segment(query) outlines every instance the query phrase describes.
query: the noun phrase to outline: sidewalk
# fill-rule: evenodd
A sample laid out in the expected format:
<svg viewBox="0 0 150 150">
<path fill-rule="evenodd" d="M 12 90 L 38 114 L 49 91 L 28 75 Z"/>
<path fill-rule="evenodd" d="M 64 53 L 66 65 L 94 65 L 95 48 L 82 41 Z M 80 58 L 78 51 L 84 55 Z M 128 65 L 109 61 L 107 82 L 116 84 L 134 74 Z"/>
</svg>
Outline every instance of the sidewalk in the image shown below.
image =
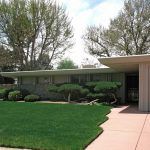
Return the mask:
<svg viewBox="0 0 150 150">
<path fill-rule="evenodd" d="M 150 150 L 150 114 L 138 111 L 137 107 L 131 106 L 133 107 L 127 106 L 121 106 L 123 107 L 113 108 L 111 113 L 108 115 L 109 119 L 108 121 L 101 125 L 104 131 L 101 135 L 86 148 L 86 150 Z"/>
</svg>

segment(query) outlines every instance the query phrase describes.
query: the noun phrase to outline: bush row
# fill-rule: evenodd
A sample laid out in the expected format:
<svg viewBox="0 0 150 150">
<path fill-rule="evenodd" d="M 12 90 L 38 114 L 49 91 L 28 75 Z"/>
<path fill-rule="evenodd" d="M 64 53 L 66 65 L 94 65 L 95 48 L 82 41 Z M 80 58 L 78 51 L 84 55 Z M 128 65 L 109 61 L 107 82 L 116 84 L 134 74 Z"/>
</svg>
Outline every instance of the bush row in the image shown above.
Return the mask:
<svg viewBox="0 0 150 150">
<path fill-rule="evenodd" d="M 84 85 L 75 84 L 71 84 L 53 85 L 49 85 L 48 90 L 50 91 L 48 92 L 61 93 L 63 95 L 66 100 L 71 101 L 69 100 L 80 99 L 85 99 L 89 101 L 96 100 L 94 99 L 99 99 L 101 101 L 107 101 L 109 102 L 114 101 L 114 97 L 118 96 L 116 94 L 117 90 L 121 87 L 121 83 L 119 82 L 110 82 L 102 81 L 100 82 L 89 82 Z"/>
<path fill-rule="evenodd" d="M 28 90 L 22 89 L 23 90 L 12 89 L 0 88 L 0 99 L 2 99 L 6 101 L 18 101 L 23 100 L 27 102 L 32 102 L 37 101 L 41 98 L 37 95 L 31 94 L 30 93 Z"/>
<path fill-rule="evenodd" d="M 99 82 L 89 82 L 84 85 L 74 84 L 64 84 L 54 85 L 49 85 L 48 90 L 53 93 L 58 94 L 58 93 L 62 95 L 66 101 L 67 99 L 69 103 L 71 101 L 78 100 L 76 101 L 83 99 L 90 101 L 97 99 L 102 102 L 110 102 L 117 98 L 117 90 L 121 87 L 121 83 L 119 82 L 110 82 L 103 81 Z M 28 102 L 31 102 L 39 100 L 39 96 L 31 94 L 26 90 L 8 89 L 0 89 L 0 98 L 4 99 L 5 100 L 15 101 L 24 100 Z"/>
</svg>

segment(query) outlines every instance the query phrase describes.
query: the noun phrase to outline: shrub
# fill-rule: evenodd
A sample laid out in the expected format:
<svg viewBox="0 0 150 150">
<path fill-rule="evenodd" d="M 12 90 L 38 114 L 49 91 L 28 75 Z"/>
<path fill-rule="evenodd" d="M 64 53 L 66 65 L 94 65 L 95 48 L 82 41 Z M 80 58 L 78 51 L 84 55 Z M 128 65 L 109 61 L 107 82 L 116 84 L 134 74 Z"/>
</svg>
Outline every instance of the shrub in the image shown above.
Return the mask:
<svg viewBox="0 0 150 150">
<path fill-rule="evenodd" d="M 94 82 L 88 82 L 87 81 L 86 86 L 90 87 L 94 87 L 93 88 L 99 83 L 101 82 L 92 81 Z"/>
<path fill-rule="evenodd" d="M 6 90 L 5 88 L 1 88 L 0 91 L 0 99 L 3 99 L 5 94 Z"/>
<path fill-rule="evenodd" d="M 65 84 L 55 85 L 49 85 L 48 90 L 50 92 L 52 92 L 62 94 L 62 95 L 64 98 L 64 99 L 69 101 L 72 100 L 76 100 L 80 98 L 81 97 L 85 97 L 89 92 L 89 90 L 87 89 L 85 89 L 81 86 L 77 84 L 73 84 L 63 83 Z"/>
<path fill-rule="evenodd" d="M 89 94 L 89 90 L 85 88 L 86 89 L 82 89 L 81 92 L 81 97 L 85 97 Z"/>
<path fill-rule="evenodd" d="M 90 92 L 94 93 L 95 92 L 94 89 L 97 84 L 101 82 L 99 81 L 94 81 L 92 82 L 88 82 L 84 85 L 90 90 Z"/>
<path fill-rule="evenodd" d="M 21 100 L 22 96 L 20 91 L 12 91 L 14 92 L 10 92 L 9 91 L 8 100 L 13 101 L 17 101 Z"/>
<path fill-rule="evenodd" d="M 114 82 L 117 86 L 119 89 L 122 85 L 121 82 Z"/>
<path fill-rule="evenodd" d="M 48 88 L 49 93 L 50 92 L 54 92 L 54 93 L 58 91 L 58 87 L 57 86 L 52 84 L 53 85 L 49 85 Z"/>
<path fill-rule="evenodd" d="M 28 95 L 30 95 L 30 92 L 29 91 L 25 89 L 21 89 L 20 92 L 21 90 L 22 99 L 23 99 Z"/>
<path fill-rule="evenodd" d="M 91 100 L 96 99 L 100 99 L 100 100 L 109 102 L 109 103 L 115 99 L 116 102 L 116 92 L 121 86 L 121 82 L 116 82 L 102 81 L 98 81 L 96 82 L 88 82 L 87 81 L 86 86 L 90 91 L 91 92 L 87 95 L 87 99 L 88 98 Z"/>
<path fill-rule="evenodd" d="M 86 96 L 91 100 L 97 99 L 101 99 L 105 97 L 105 94 L 103 93 L 90 93 Z"/>
<path fill-rule="evenodd" d="M 92 88 L 96 88 L 94 91 L 104 90 L 109 89 L 114 89 L 122 87 L 121 86 L 121 82 L 115 82 L 103 81 L 99 81 L 97 82 L 87 82 L 86 85 L 87 87 Z"/>
<path fill-rule="evenodd" d="M 65 84 L 61 85 L 58 89 L 58 92 L 62 93 L 64 96 L 68 101 L 69 103 L 70 101 L 72 96 L 78 97 L 77 96 L 81 95 L 82 89 L 83 89 L 80 85 L 76 84 Z"/>
<path fill-rule="evenodd" d="M 119 82 L 103 82 L 99 83 L 95 86 L 94 91 L 97 93 L 104 93 L 106 95 L 104 99 L 105 101 L 112 104 L 112 103 L 116 103 L 117 101 L 116 95 L 116 91 L 121 87 L 121 83 Z"/>
<path fill-rule="evenodd" d="M 1 88 L 0 91 L 0 99 L 7 100 L 8 100 L 8 96 L 9 92 L 15 91 L 13 90 L 15 89 L 11 89 Z"/>
<path fill-rule="evenodd" d="M 41 98 L 37 95 L 32 94 L 30 95 L 25 96 L 24 100 L 27 102 L 34 102 L 39 100 Z"/>
<path fill-rule="evenodd" d="M 97 92 L 101 92 L 104 93 L 102 92 L 107 93 L 115 93 L 117 89 L 121 86 L 121 83 L 117 82 L 100 82 L 95 86 L 94 91 Z"/>
</svg>

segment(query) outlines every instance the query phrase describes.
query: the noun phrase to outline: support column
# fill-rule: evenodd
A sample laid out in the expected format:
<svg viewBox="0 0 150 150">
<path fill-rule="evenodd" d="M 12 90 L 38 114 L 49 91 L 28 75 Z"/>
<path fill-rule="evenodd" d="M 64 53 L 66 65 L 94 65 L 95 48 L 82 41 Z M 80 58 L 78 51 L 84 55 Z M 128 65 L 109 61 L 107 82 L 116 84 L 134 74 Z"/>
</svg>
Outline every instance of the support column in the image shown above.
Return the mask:
<svg viewBox="0 0 150 150">
<path fill-rule="evenodd" d="M 150 111 L 150 64 L 139 64 L 139 110 L 144 111 Z"/>
</svg>

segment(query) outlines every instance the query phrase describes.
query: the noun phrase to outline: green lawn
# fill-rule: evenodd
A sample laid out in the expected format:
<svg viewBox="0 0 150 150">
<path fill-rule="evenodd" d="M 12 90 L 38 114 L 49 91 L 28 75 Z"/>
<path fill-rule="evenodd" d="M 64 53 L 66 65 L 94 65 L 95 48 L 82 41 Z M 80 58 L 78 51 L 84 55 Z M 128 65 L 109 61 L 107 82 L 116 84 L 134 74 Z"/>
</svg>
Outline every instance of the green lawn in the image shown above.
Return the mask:
<svg viewBox="0 0 150 150">
<path fill-rule="evenodd" d="M 108 114 L 111 108 L 107 106 L 85 106 L 81 105 L 61 104 L 53 104 L 31 103 L 4 102 L 0 102 L 0 146 L 17 147 L 38 149 L 47 150 L 78 150 L 82 149 L 98 135 L 102 130 L 97 126 L 106 120 L 106 114 Z"/>
</svg>

